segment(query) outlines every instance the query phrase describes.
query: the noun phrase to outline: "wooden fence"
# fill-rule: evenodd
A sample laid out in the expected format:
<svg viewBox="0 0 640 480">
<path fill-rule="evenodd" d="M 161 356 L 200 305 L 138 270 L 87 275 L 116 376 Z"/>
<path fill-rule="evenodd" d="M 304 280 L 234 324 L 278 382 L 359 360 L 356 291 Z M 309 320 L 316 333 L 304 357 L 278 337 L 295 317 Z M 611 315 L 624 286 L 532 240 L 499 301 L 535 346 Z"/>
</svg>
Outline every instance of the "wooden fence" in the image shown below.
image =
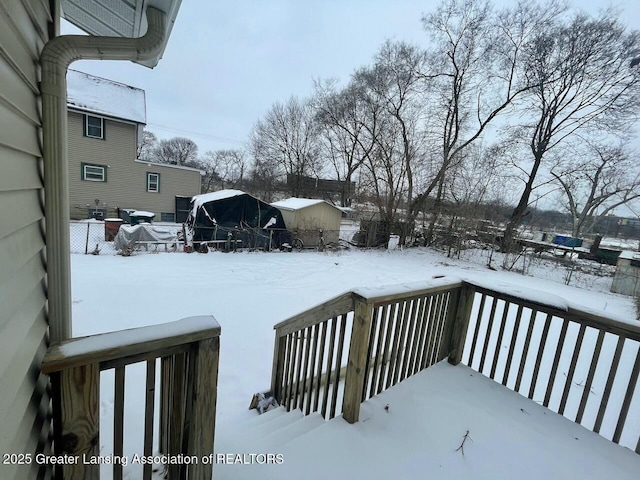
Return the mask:
<svg viewBox="0 0 640 480">
<path fill-rule="evenodd" d="M 50 374 L 52 386 L 54 439 L 53 450 L 55 455 L 73 457 L 78 462 L 56 466 L 55 477 L 66 480 L 85 479 L 100 479 L 100 465 L 88 464 L 82 460 L 100 457 L 100 371 L 111 370 L 115 372 L 113 435 L 113 457 L 122 457 L 124 441 L 125 366 L 143 362 L 146 366 L 144 425 L 144 442 L 140 451 L 146 457 L 154 454 L 154 417 L 157 362 L 161 362 L 160 387 L 160 454 L 192 456 L 200 459 L 213 453 L 216 403 L 220 327 L 212 316 L 188 317 L 177 322 L 71 339 L 51 346 L 43 362 L 43 372 Z M 199 461 L 191 464 L 168 465 L 168 478 L 211 479 L 212 467 Z M 113 462 L 113 479 L 122 479 L 123 467 L 121 463 Z M 144 464 L 143 479 L 151 479 L 153 463 Z"/>
<path fill-rule="evenodd" d="M 640 397 L 633 404 L 640 370 L 640 324 L 614 320 L 540 296 L 515 293 L 503 288 L 502 292 L 465 281 L 441 278 L 424 285 L 390 287 L 384 290 L 364 289 L 346 293 L 276 325 L 276 334 L 271 389 L 276 398 L 289 409 L 300 408 L 304 413 L 319 412 L 328 419 L 340 414 L 350 423 L 358 421 L 360 403 L 445 358 L 455 366 L 463 360 L 468 366 L 617 443 L 622 442 L 640 454 L 640 423 L 630 410 L 640 408 Z M 585 377 L 576 382 L 576 371 Z"/>
</svg>

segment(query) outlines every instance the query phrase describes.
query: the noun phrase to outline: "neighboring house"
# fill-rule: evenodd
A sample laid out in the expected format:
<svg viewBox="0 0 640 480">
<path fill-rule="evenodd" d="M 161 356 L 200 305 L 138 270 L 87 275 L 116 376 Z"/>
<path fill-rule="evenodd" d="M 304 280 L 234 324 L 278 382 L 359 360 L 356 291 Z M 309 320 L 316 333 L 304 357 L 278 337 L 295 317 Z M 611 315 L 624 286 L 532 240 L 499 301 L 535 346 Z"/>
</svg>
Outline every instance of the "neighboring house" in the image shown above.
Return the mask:
<svg viewBox="0 0 640 480">
<path fill-rule="evenodd" d="M 322 230 L 325 244 L 333 242 L 337 243 L 339 238 L 339 233 L 342 214 L 341 209 L 323 200 L 299 198 L 294 197 L 270 204 L 281 210 L 287 228 L 303 241 L 305 247 L 318 246 L 320 236 L 319 231 Z"/>
<path fill-rule="evenodd" d="M 68 91 L 69 185 L 70 214 L 72 219 L 119 217 L 119 209 L 131 209 L 149 211 L 156 214 L 155 221 L 183 222 L 188 212 L 190 198 L 200 193 L 201 171 L 193 168 L 147 162 L 135 159 L 143 127 L 146 123 L 145 92 L 140 89 L 70 69 L 67 75 Z"/>
<path fill-rule="evenodd" d="M 51 479 L 51 468 L 34 461 L 35 453 L 51 452 L 51 392 L 48 376 L 41 373 L 42 361 L 50 342 L 63 340 L 71 335 L 68 200 L 66 160 L 65 101 L 64 73 L 69 63 L 82 58 L 129 59 L 153 67 L 161 57 L 178 10 L 179 2 L 148 0 L 109 1 L 103 4 L 90 0 L 14 0 L 0 3 L 0 381 L 0 454 L 24 455 L 22 464 L 0 457 L 0 480 Z M 62 9 L 66 19 L 92 35 L 104 35 L 91 43 L 82 38 L 58 37 Z M 153 6 L 164 13 L 161 27 L 154 24 L 155 37 L 138 41 L 132 39 L 145 33 L 145 8 Z M 135 142 L 130 147 L 135 153 Z"/>
</svg>

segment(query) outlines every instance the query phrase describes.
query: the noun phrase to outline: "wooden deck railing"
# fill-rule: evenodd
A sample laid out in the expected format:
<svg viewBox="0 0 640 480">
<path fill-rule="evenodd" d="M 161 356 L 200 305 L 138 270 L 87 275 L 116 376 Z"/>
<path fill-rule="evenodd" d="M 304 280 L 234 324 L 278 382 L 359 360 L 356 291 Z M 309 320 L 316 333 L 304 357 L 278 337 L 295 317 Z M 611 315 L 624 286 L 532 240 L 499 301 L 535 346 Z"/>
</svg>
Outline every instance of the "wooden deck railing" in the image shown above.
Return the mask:
<svg viewBox="0 0 640 480">
<path fill-rule="evenodd" d="M 220 327 L 212 316 L 189 317 L 176 322 L 71 339 L 51 346 L 43 361 L 43 371 L 51 376 L 53 405 L 54 454 L 78 460 L 72 463 L 56 466 L 55 478 L 67 480 L 76 479 L 100 479 L 100 465 L 88 464 L 83 460 L 97 459 L 100 455 L 100 371 L 115 370 L 113 434 L 113 457 L 122 457 L 124 441 L 125 374 L 127 365 L 144 362 L 146 366 L 144 425 L 144 441 L 139 454 L 146 457 L 154 454 L 154 417 L 157 362 L 161 361 L 160 388 L 160 454 L 194 456 L 200 459 L 213 453 L 215 421 Z M 168 478 L 211 479 L 212 466 L 199 461 L 191 464 L 169 465 Z M 113 465 L 113 479 L 122 479 L 123 465 L 117 461 Z M 146 463 L 143 470 L 143 479 L 151 479 L 153 463 Z"/>
<path fill-rule="evenodd" d="M 614 320 L 576 308 L 551 296 L 502 288 L 498 291 L 466 281 L 440 278 L 422 285 L 403 285 L 384 289 L 362 289 L 344 294 L 276 325 L 276 339 L 271 388 L 277 399 L 289 409 L 299 408 L 306 414 L 317 410 L 329 419 L 340 413 L 350 424 L 358 421 L 360 403 L 446 357 L 453 366 L 464 360 L 468 366 L 617 443 L 623 443 L 640 453 L 640 425 L 637 414 L 629 415 L 633 405 L 638 413 L 640 398 L 633 403 L 640 371 L 640 323 Z M 334 343 L 336 328 L 339 333 L 336 354 Z M 333 399 L 327 416 L 327 395 Z M 331 331 L 327 348 L 326 334 L 330 325 Z"/>
</svg>

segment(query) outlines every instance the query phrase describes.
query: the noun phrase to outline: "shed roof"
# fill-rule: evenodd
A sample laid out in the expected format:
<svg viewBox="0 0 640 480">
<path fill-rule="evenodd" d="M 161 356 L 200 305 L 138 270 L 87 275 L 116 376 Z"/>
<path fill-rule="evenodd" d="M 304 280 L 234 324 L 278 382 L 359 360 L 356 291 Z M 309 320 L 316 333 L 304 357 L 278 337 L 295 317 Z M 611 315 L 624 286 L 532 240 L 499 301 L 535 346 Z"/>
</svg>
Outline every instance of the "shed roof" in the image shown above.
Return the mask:
<svg viewBox="0 0 640 480">
<path fill-rule="evenodd" d="M 287 199 L 272 203 L 271 205 L 283 210 L 294 211 L 303 209 L 317 204 L 324 203 L 340 211 L 342 211 L 337 207 L 324 200 L 291 197 Z"/>
<path fill-rule="evenodd" d="M 144 124 L 146 123 L 146 111 L 145 92 L 141 89 L 89 74 L 69 69 L 67 76 L 67 106 L 92 113 L 100 114 Z"/>
</svg>

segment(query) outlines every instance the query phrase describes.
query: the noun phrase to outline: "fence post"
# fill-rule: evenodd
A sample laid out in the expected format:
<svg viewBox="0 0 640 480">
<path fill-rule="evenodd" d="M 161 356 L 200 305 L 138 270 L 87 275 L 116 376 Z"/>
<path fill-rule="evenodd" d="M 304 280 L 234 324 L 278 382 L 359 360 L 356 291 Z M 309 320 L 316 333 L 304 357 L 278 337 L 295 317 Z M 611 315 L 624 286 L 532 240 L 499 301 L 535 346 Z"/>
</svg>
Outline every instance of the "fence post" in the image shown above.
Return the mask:
<svg viewBox="0 0 640 480">
<path fill-rule="evenodd" d="M 90 228 L 91 222 L 87 222 L 87 230 L 85 248 L 85 255 L 88 254 L 88 247 Z"/>
<path fill-rule="evenodd" d="M 367 373 L 366 368 L 370 330 L 373 311 L 373 304 L 368 303 L 366 299 L 354 294 L 354 315 L 348 360 L 346 371 L 343 404 L 343 418 L 349 423 L 354 423 L 358 421 L 359 417 L 359 413 L 365 377 Z"/>
<path fill-rule="evenodd" d="M 275 340 L 273 360 L 272 374 L 270 390 L 272 396 L 281 404 L 282 399 L 281 397 L 282 393 L 281 391 L 283 383 L 284 365 L 284 361 L 286 345 L 286 336 L 280 336 L 278 331 L 276 329 L 275 336 Z"/>
<path fill-rule="evenodd" d="M 469 323 L 472 309 L 475 292 L 475 287 L 469 283 L 463 282 L 459 295 L 455 315 L 451 314 L 448 319 L 453 317 L 453 321 L 451 339 L 449 345 L 449 355 L 448 362 L 453 365 L 457 365 L 461 362 Z"/>
</svg>

